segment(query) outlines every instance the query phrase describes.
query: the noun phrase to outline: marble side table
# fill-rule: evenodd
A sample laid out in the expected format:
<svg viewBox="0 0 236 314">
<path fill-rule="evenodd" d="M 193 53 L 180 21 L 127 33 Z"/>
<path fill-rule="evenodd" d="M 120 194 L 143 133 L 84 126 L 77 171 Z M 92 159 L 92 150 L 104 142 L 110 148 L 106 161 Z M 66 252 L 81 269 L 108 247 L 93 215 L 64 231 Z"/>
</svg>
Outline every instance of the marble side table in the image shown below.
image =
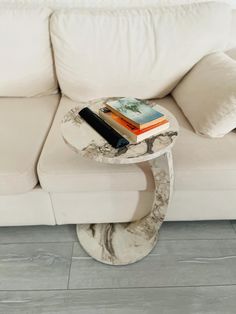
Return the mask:
<svg viewBox="0 0 236 314">
<path fill-rule="evenodd" d="M 132 222 L 77 225 L 77 233 L 79 241 L 87 253 L 95 259 L 106 264 L 117 265 L 126 265 L 137 261 L 148 255 L 155 245 L 158 238 L 158 232 L 163 222 L 171 196 L 173 187 L 173 169 L 171 149 L 178 134 L 178 124 L 174 116 L 164 108 L 156 105 L 155 101 L 148 101 L 150 105 L 167 116 L 170 122 L 170 128 L 165 132 L 149 138 L 137 144 L 130 144 L 126 147 L 119 149 L 115 149 L 111 146 L 78 115 L 84 104 L 79 105 L 66 114 L 61 124 L 61 130 L 64 141 L 76 152 L 85 158 L 89 158 L 98 162 L 114 164 L 129 164 L 149 161 L 155 182 L 154 201 L 149 214 L 140 220 Z M 104 99 L 100 99 L 86 104 L 92 110 L 97 113 L 99 108 L 104 106 Z"/>
</svg>

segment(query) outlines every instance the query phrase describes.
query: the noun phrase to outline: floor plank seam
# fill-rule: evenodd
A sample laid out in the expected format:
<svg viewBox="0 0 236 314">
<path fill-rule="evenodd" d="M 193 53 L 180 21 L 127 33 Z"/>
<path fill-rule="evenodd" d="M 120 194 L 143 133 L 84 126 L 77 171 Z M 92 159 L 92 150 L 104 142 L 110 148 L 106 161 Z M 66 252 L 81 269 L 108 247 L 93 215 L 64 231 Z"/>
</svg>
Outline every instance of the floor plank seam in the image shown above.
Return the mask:
<svg viewBox="0 0 236 314">
<path fill-rule="evenodd" d="M 74 243 L 76 242 L 72 240 L 68 241 L 48 241 L 50 242 L 46 241 L 48 242 L 44 241 L 43 243 L 43 241 L 27 242 L 3 242 L 1 243 L 0 241 L 0 246 L 3 245 L 8 245 L 15 244 L 13 245 L 24 244 L 51 244 L 55 243 L 59 244 L 59 243 L 63 244 Z"/>
<path fill-rule="evenodd" d="M 200 238 L 186 239 L 182 238 L 180 239 L 176 238 L 168 239 L 160 239 L 158 243 L 162 242 L 173 241 L 179 241 L 177 242 L 184 241 L 216 241 L 235 240 L 236 242 L 236 237 L 232 237 L 228 238 Z M 78 242 L 76 241 L 72 241 L 72 240 L 70 241 L 52 241 L 46 242 L 41 241 L 31 242 L 5 242 L 1 243 L 0 241 L 0 246 L 3 245 L 10 245 L 15 244 L 13 245 L 36 244 L 55 244 L 53 243 L 62 244 L 66 244 L 70 243 L 73 244 Z M 152 253 L 148 254 L 151 255 Z M 236 234 L 236 231 L 235 232 Z"/>
<path fill-rule="evenodd" d="M 179 238 L 163 239 L 159 239 L 159 242 L 157 243 L 164 241 L 162 242 L 167 241 L 204 241 L 202 240 L 207 241 L 209 241 L 214 240 L 212 241 L 218 240 L 216 241 L 221 240 L 236 240 L 236 237 L 230 237 L 228 238 L 222 238 L 224 239 L 220 238 L 191 238 L 183 239 L 185 238 L 177 239 Z M 235 232 L 236 234 L 236 231 Z"/>
<path fill-rule="evenodd" d="M 71 288 L 67 289 L 63 288 L 53 289 L 46 289 L 18 290 L 6 290 L 8 289 L 2 290 L 0 288 L 0 293 L 8 292 L 12 293 L 17 292 L 23 292 L 21 293 L 30 292 L 59 292 L 80 291 L 87 291 L 108 290 L 130 290 L 151 289 L 177 289 L 182 288 L 186 289 L 191 288 L 202 288 L 223 287 L 235 287 L 236 285 L 236 284 L 222 284 L 220 285 L 199 285 L 179 286 L 158 286 L 152 287 L 154 286 L 148 287 L 119 287 L 95 288 Z"/>
<path fill-rule="evenodd" d="M 70 276 L 71 272 L 72 260 L 74 251 L 74 247 L 76 242 L 74 241 L 72 246 L 72 250 L 70 258 L 70 265 L 68 275 L 67 286 L 67 290 L 69 290 Z"/>
<path fill-rule="evenodd" d="M 125 290 L 138 289 L 136 290 L 143 289 L 166 289 L 188 288 L 201 288 L 224 287 L 232 287 L 236 286 L 236 282 L 235 284 L 230 284 L 212 285 L 199 285 L 175 286 L 159 286 L 141 287 L 116 287 L 98 288 L 69 288 L 68 291 L 77 291 L 75 290 L 82 291 L 101 290 Z"/>
</svg>

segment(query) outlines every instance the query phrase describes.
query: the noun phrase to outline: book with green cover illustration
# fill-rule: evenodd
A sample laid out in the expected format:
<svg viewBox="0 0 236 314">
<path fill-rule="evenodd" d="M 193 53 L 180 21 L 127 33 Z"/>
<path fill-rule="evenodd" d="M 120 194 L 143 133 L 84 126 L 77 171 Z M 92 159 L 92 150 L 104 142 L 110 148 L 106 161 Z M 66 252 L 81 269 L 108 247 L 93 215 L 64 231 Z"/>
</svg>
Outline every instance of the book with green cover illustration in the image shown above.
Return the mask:
<svg viewBox="0 0 236 314">
<path fill-rule="evenodd" d="M 110 101 L 106 102 L 106 106 L 112 111 L 116 114 L 140 129 L 142 129 L 160 122 L 166 118 L 163 114 L 159 112 L 152 108 L 143 101 L 133 98 L 121 98 L 115 101 Z"/>
</svg>

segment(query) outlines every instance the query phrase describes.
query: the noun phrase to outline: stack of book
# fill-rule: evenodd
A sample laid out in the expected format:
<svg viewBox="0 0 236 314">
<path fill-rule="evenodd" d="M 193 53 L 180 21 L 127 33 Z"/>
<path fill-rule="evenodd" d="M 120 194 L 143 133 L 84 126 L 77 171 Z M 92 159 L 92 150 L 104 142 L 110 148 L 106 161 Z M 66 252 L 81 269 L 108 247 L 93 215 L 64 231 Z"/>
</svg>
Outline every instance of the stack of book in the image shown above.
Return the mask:
<svg viewBox="0 0 236 314">
<path fill-rule="evenodd" d="M 110 101 L 106 102 L 104 107 L 99 110 L 99 114 L 101 118 L 120 133 L 125 136 L 131 141 L 136 143 L 162 132 L 169 128 L 169 122 L 166 116 L 152 108 L 143 101 L 137 99 L 131 98 L 122 98 L 115 101 Z"/>
</svg>

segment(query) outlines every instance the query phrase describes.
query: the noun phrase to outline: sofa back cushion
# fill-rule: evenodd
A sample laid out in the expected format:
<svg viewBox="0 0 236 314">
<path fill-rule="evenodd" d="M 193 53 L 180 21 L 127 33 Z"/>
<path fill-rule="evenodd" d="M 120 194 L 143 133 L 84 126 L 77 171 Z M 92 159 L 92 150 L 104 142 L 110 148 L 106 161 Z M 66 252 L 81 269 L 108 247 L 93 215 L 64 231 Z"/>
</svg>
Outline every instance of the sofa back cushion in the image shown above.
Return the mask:
<svg viewBox="0 0 236 314">
<path fill-rule="evenodd" d="M 74 100 L 85 101 L 95 98 L 117 96 L 128 96 L 140 98 L 147 98 L 162 97 L 168 94 L 191 67 L 205 55 L 215 51 L 223 50 L 229 40 L 231 12 L 230 7 L 222 3 L 213 3 L 206 3 L 164 7 L 133 9 L 73 9 L 58 11 L 54 13 L 51 19 L 51 34 L 55 57 L 57 75 L 62 92 Z"/>
<path fill-rule="evenodd" d="M 236 47 L 236 10 L 233 10 L 232 13 L 231 31 L 231 37 L 230 35 L 231 45 L 234 47 Z"/>
<path fill-rule="evenodd" d="M 49 22 L 51 12 L 49 9 L 31 8 L 20 8 L 0 7 L 0 40 L 1 44 L 0 53 L 0 97 L 26 97 L 52 93 L 57 89 L 57 85 L 55 77 L 51 45 L 50 41 Z"/>
<path fill-rule="evenodd" d="M 215 53 L 204 57 L 203 59 L 199 61 L 177 86 L 172 93 L 174 98 L 193 127 L 198 134 L 210 137 L 222 137 L 231 131 L 236 128 L 236 61 L 235 61 L 224 53 Z"/>
</svg>

